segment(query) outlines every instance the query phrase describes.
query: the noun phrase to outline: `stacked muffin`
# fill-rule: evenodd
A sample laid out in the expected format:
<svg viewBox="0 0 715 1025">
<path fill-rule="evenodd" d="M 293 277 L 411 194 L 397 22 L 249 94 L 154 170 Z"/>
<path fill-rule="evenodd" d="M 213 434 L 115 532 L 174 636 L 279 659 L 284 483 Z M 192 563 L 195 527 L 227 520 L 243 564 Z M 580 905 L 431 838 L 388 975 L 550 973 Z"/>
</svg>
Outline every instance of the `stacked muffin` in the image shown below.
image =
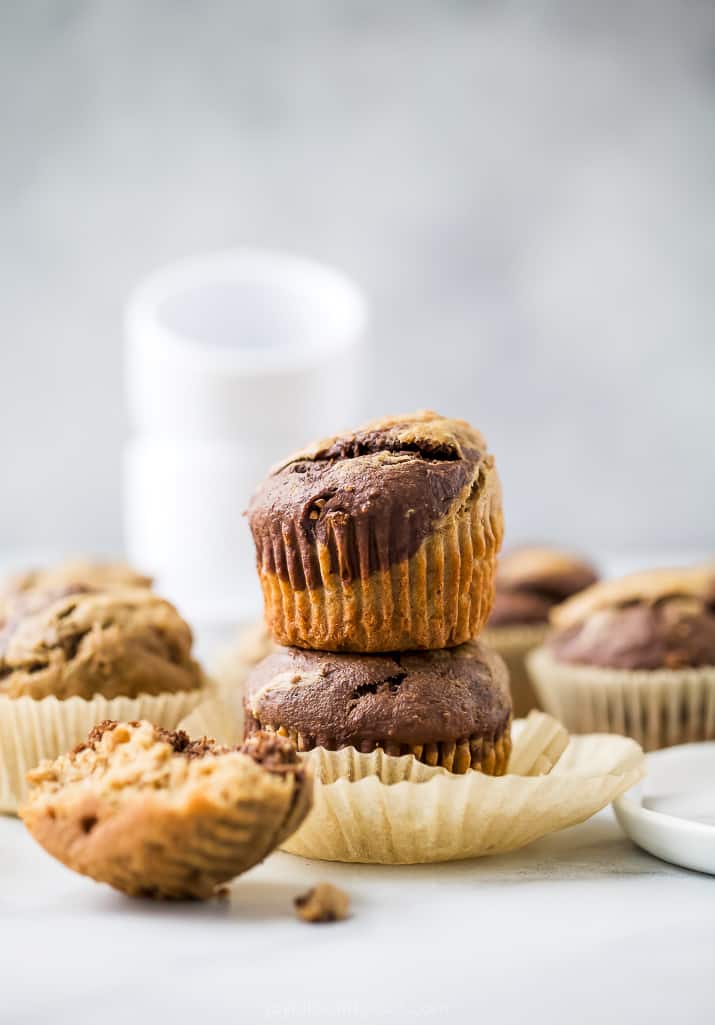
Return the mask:
<svg viewBox="0 0 715 1025">
<path fill-rule="evenodd" d="M 267 624 L 280 648 L 258 664 L 245 683 L 246 735 L 264 728 L 292 738 L 299 749 L 354 747 L 365 754 L 379 748 L 392 755 L 411 754 L 424 762 L 461 773 L 472 767 L 494 775 L 505 772 L 510 750 L 511 702 L 506 668 L 499 657 L 474 639 L 483 627 L 493 604 L 496 560 L 503 532 L 500 487 L 493 460 L 481 435 L 467 423 L 423 412 L 375 421 L 351 433 L 314 444 L 276 467 L 255 493 L 248 514 L 256 549 Z"/>
</svg>

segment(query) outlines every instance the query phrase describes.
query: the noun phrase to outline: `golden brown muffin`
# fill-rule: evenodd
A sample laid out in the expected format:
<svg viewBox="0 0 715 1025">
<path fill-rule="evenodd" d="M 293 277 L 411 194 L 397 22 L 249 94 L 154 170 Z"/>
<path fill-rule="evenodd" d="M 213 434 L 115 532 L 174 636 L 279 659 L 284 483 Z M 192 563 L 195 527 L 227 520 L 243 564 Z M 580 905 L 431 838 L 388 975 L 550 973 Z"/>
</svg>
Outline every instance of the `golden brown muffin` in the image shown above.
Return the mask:
<svg viewBox="0 0 715 1025">
<path fill-rule="evenodd" d="M 481 435 L 467 423 L 424 411 L 374 421 L 355 431 L 316 443 L 275 468 L 253 497 L 248 513 L 256 550 L 267 623 L 278 643 L 325 650 L 370 652 L 451 647 L 472 638 L 484 625 L 493 601 L 495 563 L 503 532 L 500 486 L 493 460 Z"/>
<path fill-rule="evenodd" d="M 49 853 L 70 868 L 131 895 L 171 899 L 210 897 L 218 887 L 262 860 L 299 826 L 312 804 L 312 781 L 290 744 L 280 738 L 258 735 L 239 748 L 223 747 L 205 738 L 192 742 L 183 731 L 169 732 L 146 722 L 122 723 L 107 721 L 92 729 L 85 744 L 51 762 L 46 762 L 29 774 L 30 797 L 19 813 L 33 836 Z"/>
<path fill-rule="evenodd" d="M 124 563 L 118 562 L 94 561 L 86 559 L 70 559 L 46 568 L 33 569 L 15 574 L 6 579 L 0 587 L 0 600 L 11 598 L 28 591 L 58 591 L 69 587 L 80 586 L 100 590 L 129 587 L 150 587 L 153 580 Z"/>
<path fill-rule="evenodd" d="M 338 654 L 287 648 L 268 656 L 252 671 L 246 683 L 245 710 L 245 734 L 268 729 L 289 737 L 302 752 L 319 746 L 331 751 L 350 746 L 365 754 L 381 748 L 390 756 L 412 755 L 429 765 L 440 765 L 457 774 L 473 768 L 494 776 L 505 773 L 510 751 L 511 702 L 506 669 L 500 657 L 475 641 L 450 649 L 382 655 Z"/>
<path fill-rule="evenodd" d="M 538 708 L 538 702 L 525 662 L 526 655 L 545 640 L 548 633 L 549 615 L 552 607 L 597 581 L 597 575 L 593 566 L 579 556 L 547 547 L 524 547 L 512 550 L 500 557 L 497 569 L 495 601 L 483 637 L 486 643 L 499 652 L 505 660 L 509 670 L 515 717 L 523 717 L 533 708 Z"/>
<path fill-rule="evenodd" d="M 528 661 L 544 708 L 558 716 L 572 732 L 609 731 L 630 734 L 648 750 L 678 743 L 715 738 L 715 565 L 682 569 L 654 570 L 596 584 L 554 609 L 551 618 L 553 629 L 546 643 L 532 653 Z"/>
<path fill-rule="evenodd" d="M 61 699 L 77 696 L 88 699 L 98 694 L 108 698 L 193 690 L 202 684 L 201 670 L 191 656 L 192 631 L 172 605 L 145 588 L 94 591 L 76 587 L 59 592 L 27 592 L 10 603 L 6 619 L 0 630 L 0 694 L 12 698 L 28 697 L 38 699 L 52 696 Z"/>
</svg>

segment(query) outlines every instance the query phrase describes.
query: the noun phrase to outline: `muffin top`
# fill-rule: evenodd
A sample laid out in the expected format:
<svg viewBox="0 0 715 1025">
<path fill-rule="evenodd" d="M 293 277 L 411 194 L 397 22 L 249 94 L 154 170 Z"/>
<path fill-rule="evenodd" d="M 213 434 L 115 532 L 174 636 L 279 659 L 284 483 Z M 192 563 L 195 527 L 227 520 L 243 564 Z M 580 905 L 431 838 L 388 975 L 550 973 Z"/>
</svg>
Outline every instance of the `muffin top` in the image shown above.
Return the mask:
<svg viewBox="0 0 715 1025">
<path fill-rule="evenodd" d="M 574 555 L 548 548 L 531 547 L 512 550 L 500 559 L 497 572 L 496 597 L 488 625 L 494 627 L 510 625 L 547 624 L 553 606 L 597 581 L 596 571 L 589 563 Z"/>
<path fill-rule="evenodd" d="M 620 669 L 675 669 L 715 664 L 715 565 L 686 569 L 654 570 L 596 584 L 554 609 L 551 618 L 555 630 L 548 643 L 551 652 L 559 661 Z"/>
<path fill-rule="evenodd" d="M 504 733 L 510 721 L 511 705 L 506 667 L 497 655 L 473 640 L 456 648 L 425 652 L 411 652 L 380 655 L 345 655 L 286 648 L 267 657 L 251 672 L 246 685 L 246 711 L 258 724 L 276 729 L 284 727 L 329 748 L 386 740 L 408 745 L 462 741 L 475 736 L 496 739 Z"/>
<path fill-rule="evenodd" d="M 70 559 L 49 567 L 29 570 L 10 576 L 0 588 L 0 600 L 5 600 L 31 590 L 53 591 L 77 585 L 98 589 L 113 589 L 119 587 L 150 587 L 152 583 L 151 578 L 138 572 L 125 563 L 118 562 L 95 561 L 83 559 Z"/>
<path fill-rule="evenodd" d="M 486 482 L 487 471 L 494 468 L 483 437 L 465 421 L 444 418 L 429 410 L 372 421 L 356 431 L 317 442 L 275 467 L 256 492 L 247 511 L 255 541 L 272 552 L 271 535 L 295 540 L 285 546 L 290 555 L 291 547 L 319 543 L 329 548 L 334 570 L 347 580 L 382 570 L 413 555 L 438 521 L 482 488 L 499 486 L 493 473 Z M 307 558 L 290 563 L 280 553 L 271 569 L 298 588 L 320 586 L 319 568 Z M 304 580 L 306 574 L 317 579 Z"/>
<path fill-rule="evenodd" d="M 27 696 L 38 699 L 53 695 L 59 698 L 78 696 L 89 698 L 96 694 L 112 697 L 190 690 L 201 685 L 201 671 L 191 656 L 192 635 L 190 629 L 173 606 L 146 588 L 130 588 L 102 591 L 76 585 L 53 591 L 27 591 L 6 604 L 0 626 L 0 694 L 14 698 Z"/>
</svg>

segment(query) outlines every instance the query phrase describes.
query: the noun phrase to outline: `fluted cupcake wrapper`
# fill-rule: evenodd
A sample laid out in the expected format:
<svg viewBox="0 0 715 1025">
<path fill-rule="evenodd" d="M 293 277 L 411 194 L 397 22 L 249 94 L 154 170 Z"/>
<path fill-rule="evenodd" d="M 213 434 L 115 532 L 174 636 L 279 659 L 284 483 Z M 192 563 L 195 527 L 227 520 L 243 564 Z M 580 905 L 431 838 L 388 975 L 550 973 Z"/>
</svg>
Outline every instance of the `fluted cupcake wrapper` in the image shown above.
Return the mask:
<svg viewBox="0 0 715 1025">
<path fill-rule="evenodd" d="M 715 666 L 686 669 L 622 670 L 571 664 L 558 662 L 545 647 L 534 649 L 526 659 L 540 702 L 546 711 L 556 716 L 574 733 L 609 732 L 633 737 L 647 751 L 684 743 L 715 739 Z"/>
<path fill-rule="evenodd" d="M 446 516 L 411 557 L 369 574 L 345 578 L 340 569 L 350 564 L 345 547 L 355 544 L 360 567 L 370 566 L 370 553 L 379 543 L 367 528 L 353 537 L 343 524 L 335 525 L 329 543 L 308 547 L 300 539 L 300 525 L 296 521 L 264 542 L 272 546 L 271 552 L 258 551 L 258 569 L 263 592 L 266 620 L 277 642 L 312 649 L 370 652 L 451 647 L 473 638 L 485 624 L 493 602 L 496 558 L 504 529 L 497 485 L 488 481 L 478 496 Z M 297 559 L 300 569 L 291 581 L 270 570 L 270 566 L 293 566 Z M 321 586 L 306 587 L 304 581 L 314 579 L 316 560 Z"/>
<path fill-rule="evenodd" d="M 643 756 L 640 747 L 628 738 L 605 736 L 569 738 L 562 726 L 548 715 L 533 712 L 526 720 L 513 723 L 514 742 L 507 775 L 496 778 L 474 770 L 458 776 L 441 767 L 430 767 L 412 756 L 393 757 L 380 750 L 365 755 L 350 747 L 335 752 L 318 748 L 301 756 L 312 766 L 316 780 L 313 810 L 297 832 L 282 844 L 282 849 L 296 855 L 326 860 L 391 864 L 435 862 L 480 856 L 517 849 L 546 834 L 588 818 L 634 784 L 643 775 Z M 224 743 L 234 743 L 241 732 L 241 724 L 226 705 L 211 700 L 201 705 L 182 725 L 193 734 L 208 733 Z"/>
<path fill-rule="evenodd" d="M 543 752 L 532 764 L 533 771 L 545 770 L 556 756 L 558 760 L 551 770 L 538 775 L 508 774 L 497 778 L 475 771 L 460 775 L 433 768 L 431 778 L 423 778 L 426 767 L 415 768 L 413 777 L 400 779 L 387 786 L 379 775 L 365 775 L 353 780 L 342 776 L 316 784 L 313 811 L 298 831 L 281 846 L 283 850 L 300 856 L 332 861 L 392 864 L 408 864 L 447 861 L 496 854 L 518 849 L 546 834 L 587 819 L 640 779 L 643 773 L 643 753 L 636 743 L 626 738 L 609 736 L 572 738 L 559 758 L 556 754 L 564 737 L 557 729 L 550 740 L 557 743 L 553 753 Z M 512 758 L 533 760 L 534 752 L 526 734 L 527 750 L 521 749 L 517 731 Z M 540 722 L 551 727 L 553 720 L 544 715 Z"/>
<path fill-rule="evenodd" d="M 14 813 L 27 795 L 26 773 L 45 759 L 54 759 L 84 741 L 94 725 L 106 719 L 130 721 L 144 719 L 171 730 L 213 691 L 208 683 L 204 686 L 188 691 L 106 699 L 99 694 L 90 700 L 75 696 L 61 701 L 53 696 L 39 700 L 28 697 L 12 698 L 0 695 L 0 813 Z"/>
<path fill-rule="evenodd" d="M 541 707 L 531 680 L 526 663 L 526 657 L 530 651 L 542 644 L 550 630 L 547 624 L 533 624 L 531 625 L 511 625 L 496 627 L 487 627 L 480 636 L 480 640 L 499 654 L 505 660 L 509 671 L 514 717 L 526 716 L 532 709 Z"/>
</svg>

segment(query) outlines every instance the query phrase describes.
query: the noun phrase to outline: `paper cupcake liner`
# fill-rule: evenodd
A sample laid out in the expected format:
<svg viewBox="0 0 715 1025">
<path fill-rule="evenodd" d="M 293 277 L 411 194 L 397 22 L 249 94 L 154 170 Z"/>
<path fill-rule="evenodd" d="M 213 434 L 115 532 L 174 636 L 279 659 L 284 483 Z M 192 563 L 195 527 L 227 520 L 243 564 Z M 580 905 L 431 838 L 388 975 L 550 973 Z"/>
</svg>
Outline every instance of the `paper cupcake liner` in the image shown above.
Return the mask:
<svg viewBox="0 0 715 1025">
<path fill-rule="evenodd" d="M 237 712 L 243 701 L 243 686 L 250 671 L 260 661 L 278 648 L 264 623 L 260 621 L 245 627 L 237 633 L 236 638 L 230 643 L 219 649 L 209 665 L 211 677 L 221 698 L 231 705 L 235 705 Z"/>
<path fill-rule="evenodd" d="M 546 711 L 559 718 L 572 733 L 604 732 L 621 734 L 634 738 L 647 751 L 685 743 L 715 739 L 715 667 L 669 670 L 621 670 L 569 664 L 558 661 L 542 646 L 531 653 L 527 661 L 541 703 Z"/>
<path fill-rule="evenodd" d="M 514 717 L 522 717 L 528 714 L 530 710 L 541 707 L 530 677 L 526 663 L 526 655 L 536 647 L 542 644 L 549 631 L 548 624 L 534 624 L 532 625 L 514 625 L 486 628 L 480 636 L 481 640 L 504 658 L 509 671 Z"/>
<path fill-rule="evenodd" d="M 376 740 L 373 747 L 391 758 L 411 757 L 417 762 L 432 767 L 440 767 L 459 775 L 471 769 L 493 775 L 503 775 L 506 771 L 511 749 L 511 736 L 508 728 L 503 735 L 495 740 L 479 737 L 472 737 L 459 743 L 447 742 L 401 745 L 391 741 Z M 309 754 L 315 748 L 304 743 L 304 738 L 296 731 L 285 728 L 259 724 L 254 718 L 250 720 L 250 733 L 260 729 L 276 733 L 290 740 L 299 752 Z"/>
<path fill-rule="evenodd" d="M 643 753 L 636 743 L 627 738 L 608 736 L 573 737 L 555 767 L 545 775 L 492 777 L 473 771 L 460 777 L 437 769 L 433 778 L 423 781 L 404 779 L 388 786 L 374 774 L 352 781 L 346 778 L 316 784 L 313 811 L 297 833 L 282 845 L 282 849 L 299 856 L 334 861 L 391 864 L 410 864 L 455 860 L 513 851 L 551 832 L 584 821 L 638 781 L 643 774 Z M 513 749 L 519 755 L 518 741 Z"/>
<path fill-rule="evenodd" d="M 14 813 L 27 795 L 26 773 L 37 766 L 43 759 L 53 759 L 70 750 L 85 739 L 90 729 L 99 722 L 108 719 L 131 721 L 145 719 L 168 729 L 174 729 L 183 718 L 212 692 L 209 684 L 192 691 L 168 692 L 157 695 L 141 695 L 135 698 L 123 697 L 108 699 L 98 695 L 90 700 L 76 697 L 60 700 L 53 696 L 38 700 L 29 697 L 11 698 L 0 696 L 0 813 Z"/>
<path fill-rule="evenodd" d="M 301 756 L 311 764 L 316 778 L 314 808 L 297 833 L 284 842 L 281 849 L 300 856 L 324 860 L 390 864 L 436 862 L 481 856 L 517 849 L 548 833 L 585 820 L 637 782 L 643 774 L 643 753 L 637 744 L 628 738 L 608 736 L 569 738 L 561 725 L 549 716 L 533 712 L 527 720 L 513 723 L 514 744 L 507 776 L 493 777 L 471 771 L 461 776 L 420 762 L 412 756 L 392 757 L 379 750 L 363 755 L 352 747 L 333 752 L 318 748 Z M 241 734 L 240 725 L 227 706 L 213 700 L 203 704 L 181 725 L 195 734 L 206 733 L 227 744 Z"/>
<path fill-rule="evenodd" d="M 266 620 L 277 643 L 313 649 L 370 652 L 451 647 L 473 638 L 485 624 L 493 602 L 496 557 L 504 528 L 498 487 L 490 469 L 478 498 L 445 518 L 412 557 L 366 577 L 344 580 L 333 566 L 347 564 L 345 527 L 335 527 L 331 544 L 306 547 L 298 543 L 299 527 L 277 532 L 258 554 L 258 567 L 264 598 Z M 378 540 L 367 530 L 356 536 L 359 564 L 367 565 Z M 299 581 L 284 580 L 268 567 L 288 564 L 298 556 L 304 562 Z M 296 584 L 314 576 L 316 554 L 322 587 L 308 588 Z"/>
<path fill-rule="evenodd" d="M 386 784 L 407 780 L 422 782 L 441 774 L 452 774 L 444 765 L 430 765 L 412 754 L 393 756 L 381 747 L 369 753 L 364 753 L 351 746 L 332 751 L 320 747 L 301 753 L 301 757 L 310 763 L 316 779 L 328 784 L 341 777 L 353 781 L 369 775 L 376 775 Z M 554 766 L 568 745 L 568 733 L 555 719 L 542 713 L 532 712 L 526 719 L 513 722 L 509 741 L 508 772 L 526 776 L 545 774 Z M 220 743 L 232 745 L 242 742 L 244 734 L 244 712 L 237 716 L 232 705 L 218 697 L 211 697 L 195 708 L 178 726 L 193 737 L 208 736 Z"/>
<path fill-rule="evenodd" d="M 185 730 L 191 738 L 209 737 L 221 744 L 232 746 L 239 744 L 243 741 L 244 728 L 242 724 L 244 720 L 242 702 L 235 706 L 233 701 L 228 702 L 220 695 L 216 697 L 211 697 L 197 705 L 188 715 L 179 722 L 178 728 Z"/>
</svg>

